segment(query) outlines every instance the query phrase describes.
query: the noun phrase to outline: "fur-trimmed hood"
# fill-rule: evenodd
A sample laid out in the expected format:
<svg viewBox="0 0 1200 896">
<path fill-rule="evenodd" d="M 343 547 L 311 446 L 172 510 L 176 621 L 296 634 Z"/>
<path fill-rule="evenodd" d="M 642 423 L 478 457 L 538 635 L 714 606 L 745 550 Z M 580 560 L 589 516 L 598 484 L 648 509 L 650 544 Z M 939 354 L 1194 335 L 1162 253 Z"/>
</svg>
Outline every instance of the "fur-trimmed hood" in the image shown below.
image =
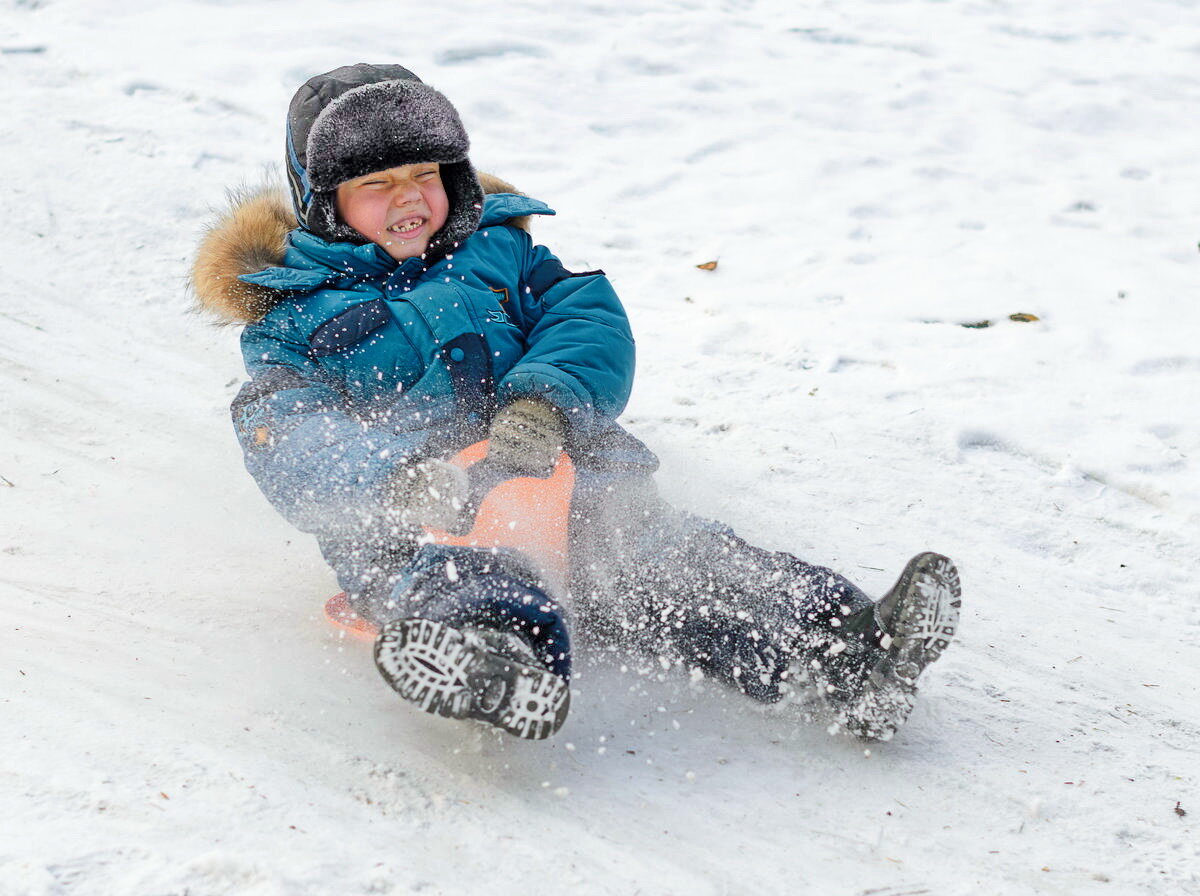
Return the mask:
<svg viewBox="0 0 1200 896">
<path fill-rule="evenodd" d="M 240 190 L 230 194 L 228 208 L 210 225 L 201 241 L 191 272 L 191 279 L 199 308 L 222 323 L 242 325 L 259 321 L 282 296 L 278 290 L 245 282 L 240 277 L 280 265 L 283 261 L 288 233 L 300 227 L 288 196 L 280 189 L 266 187 L 255 190 Z M 497 177 L 480 172 L 478 178 L 484 194 L 516 193 L 515 188 Z M 528 216 L 507 222 L 528 231 Z"/>
</svg>

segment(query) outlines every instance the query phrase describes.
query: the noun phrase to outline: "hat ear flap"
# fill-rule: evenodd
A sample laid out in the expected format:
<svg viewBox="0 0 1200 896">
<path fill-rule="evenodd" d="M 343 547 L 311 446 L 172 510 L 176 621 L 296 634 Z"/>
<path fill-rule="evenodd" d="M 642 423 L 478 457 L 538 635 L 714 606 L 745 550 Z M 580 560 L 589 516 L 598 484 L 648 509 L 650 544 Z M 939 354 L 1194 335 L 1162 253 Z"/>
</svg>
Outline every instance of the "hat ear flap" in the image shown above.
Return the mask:
<svg viewBox="0 0 1200 896">
<path fill-rule="evenodd" d="M 446 222 L 438 233 L 433 236 L 427 250 L 427 257 L 451 250 L 477 230 L 481 219 L 484 194 L 476 173 L 468 159 L 462 161 L 441 166 L 441 179 L 449 201 L 449 210 Z"/>
<path fill-rule="evenodd" d="M 304 228 L 330 242 L 346 242 L 359 244 L 370 242 L 343 220 L 337 210 L 336 190 L 314 192 L 309 208 L 309 222 L 304 224 Z"/>
</svg>

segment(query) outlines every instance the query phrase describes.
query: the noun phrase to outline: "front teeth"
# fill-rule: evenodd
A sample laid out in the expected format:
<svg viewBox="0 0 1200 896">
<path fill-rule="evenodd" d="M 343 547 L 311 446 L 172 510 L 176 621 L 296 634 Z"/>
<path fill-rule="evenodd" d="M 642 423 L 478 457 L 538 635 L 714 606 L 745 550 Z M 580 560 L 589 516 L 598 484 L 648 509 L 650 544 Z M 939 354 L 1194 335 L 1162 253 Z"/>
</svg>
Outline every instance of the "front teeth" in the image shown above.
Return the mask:
<svg viewBox="0 0 1200 896">
<path fill-rule="evenodd" d="M 392 233 L 403 234 L 408 233 L 419 229 L 423 223 L 422 221 L 414 221 L 399 225 L 394 225 L 388 228 Z"/>
</svg>

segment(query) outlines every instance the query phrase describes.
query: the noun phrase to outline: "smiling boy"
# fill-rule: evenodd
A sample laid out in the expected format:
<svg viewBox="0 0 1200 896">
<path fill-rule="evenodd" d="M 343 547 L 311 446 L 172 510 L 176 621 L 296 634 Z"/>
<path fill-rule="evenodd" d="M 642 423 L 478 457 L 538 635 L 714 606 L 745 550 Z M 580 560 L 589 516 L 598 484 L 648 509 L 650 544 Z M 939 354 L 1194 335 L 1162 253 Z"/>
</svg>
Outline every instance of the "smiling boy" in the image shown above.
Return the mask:
<svg viewBox="0 0 1200 896">
<path fill-rule="evenodd" d="M 878 603 L 831 570 L 750 545 L 723 525 L 673 509 L 658 497 L 652 480 L 657 458 L 616 423 L 633 385 L 634 345 L 625 312 L 603 271 L 572 272 L 528 235 L 524 221 L 553 210 L 490 179 L 488 196 L 469 160 L 467 135 L 450 101 L 401 66 L 359 64 L 314 77 L 299 89 L 288 111 L 287 159 L 292 211 L 267 196 L 242 201 L 205 239 L 195 269 L 196 290 L 207 308 L 244 326 L 241 345 L 249 377 L 231 408 L 247 467 L 273 505 L 297 527 L 314 534 L 357 613 L 382 628 L 375 647 L 379 670 L 400 695 L 427 712 L 482 721 L 525 739 L 548 737 L 565 722 L 570 701 L 571 627 L 584 626 L 598 639 L 719 680 L 759 702 L 800 698 L 858 737 L 888 739 L 910 713 L 919 674 L 942 653 L 956 631 L 960 599 L 957 573 L 948 558 L 927 552 L 910 561 L 894 587 Z M 565 449 L 577 471 L 570 509 L 570 566 L 568 587 L 551 586 L 520 554 L 426 543 L 422 527 L 449 528 L 467 500 L 468 476 L 446 458 L 485 436 L 489 442 L 487 463 L 507 476 L 544 476 Z"/>
</svg>

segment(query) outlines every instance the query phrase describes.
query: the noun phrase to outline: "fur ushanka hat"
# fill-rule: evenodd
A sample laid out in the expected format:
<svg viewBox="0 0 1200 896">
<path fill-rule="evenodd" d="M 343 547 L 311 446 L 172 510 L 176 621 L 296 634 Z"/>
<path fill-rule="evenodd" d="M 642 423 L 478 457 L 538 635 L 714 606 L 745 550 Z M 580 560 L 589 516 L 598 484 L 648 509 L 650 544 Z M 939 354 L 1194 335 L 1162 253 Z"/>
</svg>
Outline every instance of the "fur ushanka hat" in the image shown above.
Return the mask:
<svg viewBox="0 0 1200 896">
<path fill-rule="evenodd" d="M 442 182 L 450 202 L 445 226 L 430 240 L 427 255 L 443 254 L 477 230 L 484 196 L 468 156 L 469 140 L 457 112 L 445 96 L 422 82 L 414 73 L 398 65 L 373 65 L 360 63 L 312 77 L 297 91 L 290 103 L 287 126 L 287 172 L 293 203 L 300 226 L 329 241 L 363 243 L 367 241 L 337 216 L 336 189 L 344 181 L 396 166 L 426 162 L 439 162 Z"/>
</svg>

